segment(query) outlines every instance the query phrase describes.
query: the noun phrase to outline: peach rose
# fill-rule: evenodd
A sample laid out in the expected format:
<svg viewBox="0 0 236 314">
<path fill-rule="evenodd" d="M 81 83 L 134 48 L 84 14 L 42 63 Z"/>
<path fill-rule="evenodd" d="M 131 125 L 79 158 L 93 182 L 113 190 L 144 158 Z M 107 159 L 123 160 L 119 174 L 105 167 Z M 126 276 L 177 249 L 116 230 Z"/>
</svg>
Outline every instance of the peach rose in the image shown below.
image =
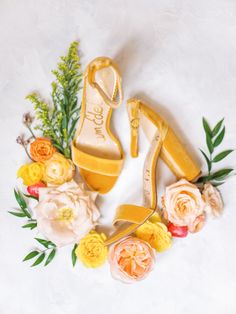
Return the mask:
<svg viewBox="0 0 236 314">
<path fill-rule="evenodd" d="M 83 184 L 79 185 L 72 181 L 55 188 L 39 188 L 39 202 L 35 209 L 39 231 L 47 238 L 59 247 L 60 247 L 73 243 L 77 243 L 95 227 L 100 216 L 99 211 L 95 204 L 95 200 L 97 196 L 97 193 L 84 190 Z"/>
<path fill-rule="evenodd" d="M 39 137 L 35 139 L 35 141 L 30 144 L 30 154 L 33 160 L 40 162 L 47 160 L 52 157 L 52 156 L 56 150 L 49 139 Z"/>
<path fill-rule="evenodd" d="M 205 207 L 205 203 L 202 198 L 202 196 L 198 188 L 193 184 L 184 179 L 182 179 L 177 182 L 167 187 L 165 193 L 162 200 L 164 208 L 164 214 L 167 219 L 172 223 L 177 226 L 188 226 L 192 231 L 192 226 L 193 226 L 197 217 L 203 214 Z"/>
<path fill-rule="evenodd" d="M 120 280 L 127 283 L 130 283 L 144 279 L 154 267 L 155 257 L 154 251 L 148 243 L 140 239 L 130 236 L 125 238 L 119 242 L 114 244 L 110 249 L 109 254 L 109 260 L 111 271 L 112 276 L 116 279 Z"/>
<path fill-rule="evenodd" d="M 202 193 L 204 199 L 207 205 L 207 211 L 216 217 L 221 215 L 223 211 L 224 207 L 223 201 L 220 192 L 210 183 L 206 183 L 204 186 Z"/>
<path fill-rule="evenodd" d="M 65 158 L 61 153 L 55 152 L 52 157 L 44 162 L 44 166 L 45 166 L 44 172 L 43 181 L 53 185 L 59 185 L 69 181 L 71 181 L 74 176 L 75 172 L 75 167 L 73 163 L 70 159 Z"/>
</svg>

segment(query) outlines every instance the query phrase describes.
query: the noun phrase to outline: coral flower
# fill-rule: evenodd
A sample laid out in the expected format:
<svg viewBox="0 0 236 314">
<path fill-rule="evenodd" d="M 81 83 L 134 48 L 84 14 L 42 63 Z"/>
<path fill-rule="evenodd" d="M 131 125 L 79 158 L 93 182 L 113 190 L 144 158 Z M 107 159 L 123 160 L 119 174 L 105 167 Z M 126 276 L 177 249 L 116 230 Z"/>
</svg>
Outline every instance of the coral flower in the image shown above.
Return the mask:
<svg viewBox="0 0 236 314">
<path fill-rule="evenodd" d="M 30 154 L 33 159 L 34 160 L 40 162 L 50 159 L 56 150 L 49 139 L 38 137 L 35 141 L 30 144 Z"/>
<path fill-rule="evenodd" d="M 112 276 L 116 279 L 120 280 L 127 283 L 130 283 L 144 279 L 154 267 L 155 258 L 154 251 L 148 243 L 140 239 L 131 236 L 126 238 L 115 244 L 110 248 L 109 255 L 109 260 L 111 271 Z"/>
</svg>

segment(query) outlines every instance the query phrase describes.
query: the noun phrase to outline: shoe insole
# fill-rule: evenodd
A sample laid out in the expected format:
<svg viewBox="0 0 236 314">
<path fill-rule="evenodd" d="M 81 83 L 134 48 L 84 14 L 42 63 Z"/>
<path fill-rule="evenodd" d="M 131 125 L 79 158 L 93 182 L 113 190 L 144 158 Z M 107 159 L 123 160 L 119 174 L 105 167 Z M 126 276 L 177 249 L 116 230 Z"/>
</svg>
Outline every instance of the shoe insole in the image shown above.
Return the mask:
<svg viewBox="0 0 236 314">
<path fill-rule="evenodd" d="M 76 146 L 85 152 L 102 158 L 115 159 L 121 159 L 121 153 L 119 145 L 110 130 L 110 119 L 112 110 L 104 101 L 96 89 L 89 85 L 87 78 L 84 82 L 84 94 L 85 100 L 83 103 L 82 114 L 78 133 L 76 136 Z M 117 91 L 116 90 L 116 79 L 114 71 L 111 67 L 107 67 L 96 72 L 95 79 L 96 81 L 107 95 L 108 97 L 112 99 Z"/>
</svg>

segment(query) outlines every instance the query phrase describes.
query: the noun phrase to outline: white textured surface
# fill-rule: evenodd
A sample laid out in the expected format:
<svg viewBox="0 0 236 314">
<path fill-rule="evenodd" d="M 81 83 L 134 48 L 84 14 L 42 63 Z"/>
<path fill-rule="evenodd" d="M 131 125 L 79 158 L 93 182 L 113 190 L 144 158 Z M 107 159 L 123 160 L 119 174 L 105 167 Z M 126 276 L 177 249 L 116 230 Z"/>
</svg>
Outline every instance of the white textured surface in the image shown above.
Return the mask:
<svg viewBox="0 0 236 314">
<path fill-rule="evenodd" d="M 59 55 L 64 54 L 70 42 L 80 38 L 83 65 L 96 56 L 107 55 L 116 59 L 122 71 L 124 82 L 125 98 L 138 95 L 151 104 L 168 120 L 199 158 L 198 147 L 204 147 L 204 136 L 201 126 L 201 116 L 206 116 L 214 123 L 224 115 L 227 128 L 224 148 L 236 147 L 236 0 L 200 0 L 196 1 L 178 0 L 118 0 L 103 1 L 69 0 L 0 0 L 0 66 L 1 188 L 0 233 L 0 314 L 102 314 L 107 313 L 118 314 L 193 314 L 197 313 L 236 314 L 236 244 L 236 214 L 235 179 L 230 180 L 221 188 L 225 203 L 225 213 L 220 220 L 210 220 L 202 232 L 182 240 L 176 240 L 171 250 L 158 256 L 155 270 L 145 281 L 132 285 L 125 285 L 111 279 L 108 265 L 96 270 L 86 269 L 79 264 L 73 269 L 70 262 L 70 248 L 62 249 L 53 263 L 46 268 L 31 269 L 26 263 L 21 263 L 21 259 L 34 244 L 32 232 L 20 228 L 20 221 L 5 212 L 15 206 L 12 190 L 16 183 L 14 174 L 25 159 L 22 149 L 15 143 L 15 138 L 22 130 L 21 115 L 32 107 L 24 98 L 31 90 L 37 90 L 49 98 L 51 77 L 50 70 L 54 68 Z M 126 164 L 118 183 L 109 195 L 99 198 L 105 221 L 111 219 L 118 204 L 128 202 L 140 204 L 142 167 L 148 144 L 143 137 L 140 158 L 133 161 L 127 156 Z M 124 149 L 128 153 L 128 124 L 124 105 L 115 113 L 114 126 L 121 139 Z M 158 171 L 161 176 L 160 186 L 174 179 L 162 166 Z M 227 159 L 226 165 L 236 167 L 235 154 Z"/>
</svg>

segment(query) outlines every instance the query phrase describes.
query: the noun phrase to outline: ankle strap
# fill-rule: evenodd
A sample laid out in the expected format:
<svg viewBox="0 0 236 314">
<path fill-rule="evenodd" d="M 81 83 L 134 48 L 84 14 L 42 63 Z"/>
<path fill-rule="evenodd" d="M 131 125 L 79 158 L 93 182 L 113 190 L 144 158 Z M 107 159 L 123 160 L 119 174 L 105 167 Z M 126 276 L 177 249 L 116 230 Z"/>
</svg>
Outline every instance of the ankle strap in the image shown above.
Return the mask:
<svg viewBox="0 0 236 314">
<path fill-rule="evenodd" d="M 108 105 L 112 108 L 116 108 L 121 104 L 123 99 L 123 95 L 121 81 L 121 76 L 119 70 L 117 66 L 110 58 L 106 57 L 101 57 L 94 59 L 88 66 L 85 73 L 85 76 L 87 76 L 89 84 L 94 88 L 95 88 L 107 105 Z M 107 67 L 111 67 L 114 73 L 115 77 L 115 86 L 113 94 L 111 98 L 108 97 L 108 96 L 96 81 L 95 78 L 96 72 Z"/>
<path fill-rule="evenodd" d="M 128 223 L 128 225 L 124 228 L 120 228 L 118 227 L 117 231 L 109 238 L 105 241 L 105 245 L 110 245 L 131 234 L 155 213 L 155 210 L 150 208 L 146 208 L 146 207 L 127 204 L 123 204 L 125 205 L 122 205 L 117 208 L 116 215 L 113 221 L 113 225 L 117 226 L 120 223 Z"/>
<path fill-rule="evenodd" d="M 134 98 L 132 98 L 127 101 L 127 108 L 129 120 L 130 122 L 131 138 L 130 149 L 132 158 L 133 157 L 137 157 L 138 155 L 138 137 L 140 122 L 140 101 Z"/>
</svg>

